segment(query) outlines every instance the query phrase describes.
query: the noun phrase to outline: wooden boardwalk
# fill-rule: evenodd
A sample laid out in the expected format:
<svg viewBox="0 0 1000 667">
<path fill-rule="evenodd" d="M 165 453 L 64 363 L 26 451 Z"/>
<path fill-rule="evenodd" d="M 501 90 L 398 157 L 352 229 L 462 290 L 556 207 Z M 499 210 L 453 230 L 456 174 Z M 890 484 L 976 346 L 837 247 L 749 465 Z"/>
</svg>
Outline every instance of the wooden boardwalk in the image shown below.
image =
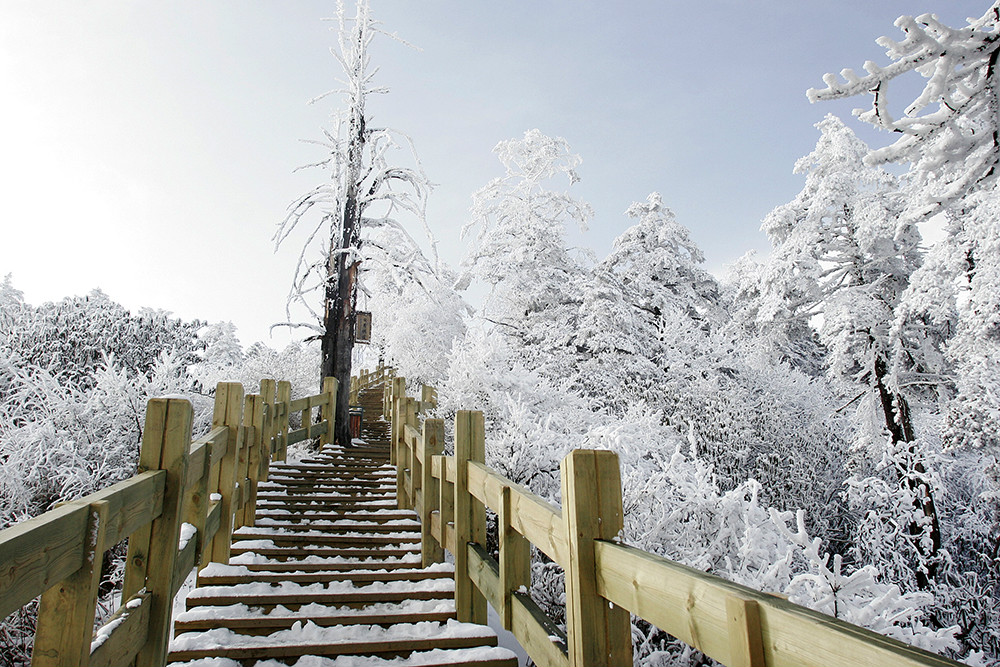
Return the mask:
<svg viewBox="0 0 1000 667">
<path fill-rule="evenodd" d="M 361 442 L 345 448 L 328 445 L 312 458 L 295 463 L 271 465 L 268 480 L 259 484 L 255 522 L 234 532 L 230 564 L 211 564 L 199 573 L 198 586 L 186 598 L 187 611 L 177 616 L 168 661 L 176 663 L 210 660 L 199 664 L 252 664 L 272 660 L 291 665 L 309 655 L 332 659 L 342 656 L 368 657 L 365 665 L 418 663 L 422 665 L 475 665 L 479 667 L 515 667 L 513 654 L 497 646 L 496 634 L 487 627 L 455 621 L 453 568 L 445 563 L 421 569 L 420 529 L 415 512 L 396 509 L 396 469 L 389 465 L 388 423 L 382 420 L 382 386 L 364 391 L 359 399 L 366 410 Z M 308 657 L 309 665 L 321 664 Z"/>
</svg>

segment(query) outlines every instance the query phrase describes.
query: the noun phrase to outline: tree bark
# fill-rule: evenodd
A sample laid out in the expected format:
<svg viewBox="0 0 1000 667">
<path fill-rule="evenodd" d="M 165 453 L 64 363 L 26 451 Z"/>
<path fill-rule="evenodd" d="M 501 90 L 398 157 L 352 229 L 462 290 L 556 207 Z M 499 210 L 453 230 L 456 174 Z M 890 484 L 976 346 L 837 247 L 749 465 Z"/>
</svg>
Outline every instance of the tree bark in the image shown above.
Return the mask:
<svg viewBox="0 0 1000 667">
<path fill-rule="evenodd" d="M 348 414 L 352 365 L 352 352 L 355 340 L 357 276 L 360 261 L 357 259 L 361 244 L 358 190 L 365 140 L 364 99 L 360 98 L 352 106 L 348 141 L 346 174 L 340 239 L 336 238 L 336 229 L 331 240 L 327 270 L 320 384 L 324 377 L 331 376 L 339 380 L 333 438 L 334 444 L 347 445 L 351 442 Z"/>
<path fill-rule="evenodd" d="M 913 495 L 913 507 L 915 512 L 930 521 L 929 546 L 924 541 L 925 530 L 918 521 L 910 521 L 906 528 L 921 557 L 921 565 L 915 572 L 918 588 L 928 589 L 937 573 L 938 565 L 938 554 L 941 547 L 941 532 L 931 487 L 927 475 L 927 470 L 919 456 L 914 443 L 915 439 L 907 400 L 900 394 L 890 390 L 885 381 L 887 374 L 887 362 L 881 355 L 876 355 L 874 370 L 875 385 L 878 392 L 885 423 L 893 444 L 906 443 L 906 461 L 896 463 L 897 471 L 901 481 Z"/>
</svg>

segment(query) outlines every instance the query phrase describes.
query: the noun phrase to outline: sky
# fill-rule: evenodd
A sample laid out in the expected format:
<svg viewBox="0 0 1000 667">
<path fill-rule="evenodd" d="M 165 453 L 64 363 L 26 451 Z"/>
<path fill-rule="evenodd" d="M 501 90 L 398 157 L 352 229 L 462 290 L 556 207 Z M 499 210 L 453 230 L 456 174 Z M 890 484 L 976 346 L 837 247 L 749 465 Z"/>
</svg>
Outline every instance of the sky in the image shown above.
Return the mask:
<svg viewBox="0 0 1000 667">
<path fill-rule="evenodd" d="M 106 0 L 2 0 L 0 12 L 0 269 L 33 305 L 99 288 L 128 308 L 160 308 L 185 319 L 233 322 L 244 345 L 259 341 L 281 348 L 290 336 L 269 326 L 285 320 L 285 302 L 298 253 L 292 244 L 275 251 L 271 238 L 291 202 L 324 179 L 322 171 L 295 169 L 323 157 L 318 140 L 340 98 L 308 101 L 338 86 L 339 65 L 333 56 L 335 2 L 307 0 L 177 0 L 167 3 Z M 374 42 L 371 59 L 389 93 L 371 101 L 372 120 L 410 135 L 427 175 L 436 185 L 428 203 L 428 218 L 444 261 L 457 266 L 465 250 L 460 234 L 474 192 L 502 172 L 491 148 L 532 128 L 564 138 L 583 159 L 580 182 L 568 191 L 595 209 L 589 232 L 571 234 L 571 242 L 605 256 L 614 238 L 630 226 L 624 209 L 656 190 L 706 254 L 706 268 L 718 275 L 747 251 L 769 249 L 759 223 L 771 209 L 792 199 L 805 181 L 791 172 L 796 159 L 812 151 L 819 134 L 813 126 L 829 112 L 841 116 L 872 146 L 891 140 L 851 118 L 851 109 L 870 105 L 867 98 L 809 104 L 804 91 L 822 85 L 822 74 L 887 60 L 875 38 L 902 35 L 892 24 L 899 15 L 933 12 L 953 27 L 988 10 L 988 0 L 881 0 L 637 1 L 626 3 L 585 0 L 372 0 L 373 15 L 418 50 L 387 38 Z"/>
</svg>

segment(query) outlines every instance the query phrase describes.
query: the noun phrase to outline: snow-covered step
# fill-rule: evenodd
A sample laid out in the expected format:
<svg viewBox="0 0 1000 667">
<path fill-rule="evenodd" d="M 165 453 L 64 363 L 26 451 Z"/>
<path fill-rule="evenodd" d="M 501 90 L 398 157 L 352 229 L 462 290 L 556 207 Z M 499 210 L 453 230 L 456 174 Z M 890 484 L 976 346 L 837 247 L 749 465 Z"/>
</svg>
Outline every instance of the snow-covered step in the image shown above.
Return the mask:
<svg viewBox="0 0 1000 667">
<path fill-rule="evenodd" d="M 168 659 L 173 662 L 218 657 L 240 661 L 277 659 L 283 661 L 304 656 L 318 656 L 330 658 L 352 655 L 375 656 L 381 658 L 408 657 L 416 651 L 466 648 L 497 647 L 497 636 L 487 627 L 450 620 L 444 623 L 429 622 L 397 625 L 387 628 L 376 625 L 356 625 L 325 627 L 309 622 L 297 622 L 290 629 L 277 631 L 266 636 L 242 635 L 225 628 L 179 634 L 171 643 Z M 514 657 L 511 652 L 496 655 Z"/>
<path fill-rule="evenodd" d="M 420 551 L 413 550 L 401 557 L 389 558 L 382 556 L 371 558 L 365 558 L 338 556 L 329 557 L 313 556 L 281 560 L 269 558 L 260 554 L 248 552 L 230 559 L 230 564 L 238 564 L 252 571 L 267 572 L 326 572 L 335 571 L 348 572 L 389 571 L 418 568 L 421 564 Z"/>
<path fill-rule="evenodd" d="M 373 582 L 406 581 L 421 581 L 433 579 L 445 579 L 452 576 L 453 566 L 446 564 L 439 564 L 426 568 L 414 568 L 376 569 L 360 570 L 356 569 L 306 570 L 301 571 L 253 569 L 245 565 L 225 565 L 213 563 L 198 573 L 198 586 L 219 586 L 258 582 L 267 583 L 291 582 L 304 584 L 309 583 L 351 581 L 356 585 Z"/>
<path fill-rule="evenodd" d="M 495 633 L 487 627 L 455 621 L 453 566 L 443 564 L 421 568 L 419 523 L 414 512 L 396 508 L 395 469 L 387 465 L 388 447 L 383 442 L 374 447 L 360 444 L 347 448 L 326 448 L 323 453 L 303 463 L 273 465 L 269 480 L 259 485 L 256 524 L 234 532 L 229 565 L 211 564 L 199 573 L 198 587 L 187 596 L 185 613 L 178 615 L 169 657 L 170 663 L 218 667 L 287 664 L 315 667 L 363 666 L 376 667 L 435 666 L 516 667 L 516 658 L 509 650 L 498 648 Z"/>
<path fill-rule="evenodd" d="M 364 521 L 374 523 L 392 522 L 406 520 L 413 520 L 414 513 L 406 510 L 398 511 L 393 508 L 388 508 L 371 511 L 348 513 L 325 512 L 320 510 L 295 511 L 279 508 L 269 508 L 263 510 L 259 509 L 256 515 L 257 519 L 284 520 L 295 523 L 300 523 L 306 521 L 318 521 L 316 522 L 345 520 Z"/>
<path fill-rule="evenodd" d="M 412 582 L 403 581 L 373 582 L 357 586 L 350 581 L 302 584 L 292 582 L 270 583 L 252 583 L 223 586 L 206 586 L 197 588 L 189 594 L 186 600 L 187 610 L 200 606 L 222 606 L 242 604 L 265 610 L 278 606 L 297 608 L 303 605 L 314 604 L 330 606 L 349 606 L 356 607 L 378 603 L 403 602 L 410 600 L 452 600 L 454 593 L 454 580 L 447 578 Z"/>
<path fill-rule="evenodd" d="M 251 529 L 243 528 L 234 533 L 232 537 L 234 545 L 247 541 L 268 542 L 272 544 L 263 546 L 341 546 L 366 545 L 395 545 L 420 542 L 420 532 L 411 528 L 399 528 L 395 531 L 383 534 L 366 533 L 361 531 L 343 532 L 316 530 L 286 530 L 282 528 L 266 527 L 256 527 Z"/>
<path fill-rule="evenodd" d="M 363 464 L 357 461 L 351 461 L 338 464 L 307 464 L 303 462 L 291 463 L 272 463 L 270 469 L 305 475 L 312 474 L 326 475 L 337 472 L 362 472 L 368 474 L 394 474 L 394 470 L 391 466 L 383 464 Z"/>
<path fill-rule="evenodd" d="M 318 547 L 314 546 L 300 547 L 259 546 L 254 543 L 235 543 L 231 550 L 232 555 L 237 556 L 247 553 L 255 554 L 278 560 L 294 560 L 304 557 L 314 556 L 323 557 L 376 558 L 390 557 L 397 558 L 412 554 L 420 554 L 419 545 L 412 548 L 396 547 L 371 548 L 359 547 Z"/>
<path fill-rule="evenodd" d="M 336 533 L 350 532 L 373 533 L 389 533 L 404 530 L 420 530 L 420 523 L 413 519 L 399 519 L 393 520 L 371 521 L 360 519 L 341 519 L 339 515 L 332 514 L 330 519 L 319 518 L 315 516 L 307 517 L 308 523 L 303 523 L 302 518 L 298 516 L 294 522 L 287 516 L 262 515 L 257 514 L 255 527 L 275 527 L 285 531 L 298 531 L 319 530 Z"/>
<path fill-rule="evenodd" d="M 376 603 L 359 608 L 345 607 L 334 607 L 317 604 L 304 605 L 295 610 L 279 605 L 267 611 L 252 608 L 242 603 L 226 606 L 200 606 L 179 614 L 176 620 L 175 635 L 193 631 L 202 631 L 222 627 L 228 628 L 239 634 L 267 635 L 281 629 L 289 629 L 296 623 L 309 621 L 319 626 L 327 627 L 339 625 L 376 625 L 387 627 L 392 625 L 431 622 L 443 623 L 455 618 L 454 600 L 409 600 L 399 603 Z"/>
</svg>

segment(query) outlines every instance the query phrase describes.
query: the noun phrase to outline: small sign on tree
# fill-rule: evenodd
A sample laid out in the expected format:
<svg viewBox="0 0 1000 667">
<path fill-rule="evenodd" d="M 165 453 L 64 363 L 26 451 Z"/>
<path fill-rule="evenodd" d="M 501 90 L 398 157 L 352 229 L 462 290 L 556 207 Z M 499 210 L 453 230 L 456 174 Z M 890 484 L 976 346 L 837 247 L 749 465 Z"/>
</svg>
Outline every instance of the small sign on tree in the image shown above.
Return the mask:
<svg viewBox="0 0 1000 667">
<path fill-rule="evenodd" d="M 371 340 L 372 320 L 372 315 L 370 312 L 358 311 L 356 314 L 356 333 L 355 342 L 360 343 L 369 344 Z"/>
</svg>

